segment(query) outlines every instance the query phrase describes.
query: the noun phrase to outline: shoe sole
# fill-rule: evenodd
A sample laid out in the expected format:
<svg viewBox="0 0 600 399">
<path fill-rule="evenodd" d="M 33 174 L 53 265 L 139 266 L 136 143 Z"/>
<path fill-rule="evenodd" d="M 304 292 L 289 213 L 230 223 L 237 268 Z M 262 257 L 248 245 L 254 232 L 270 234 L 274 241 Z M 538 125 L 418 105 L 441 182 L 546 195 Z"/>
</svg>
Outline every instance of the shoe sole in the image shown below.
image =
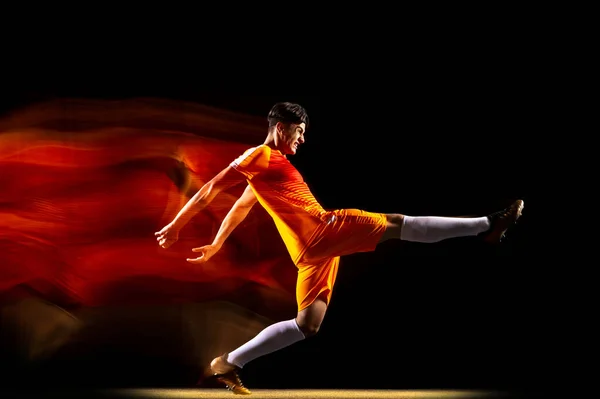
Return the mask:
<svg viewBox="0 0 600 399">
<path fill-rule="evenodd" d="M 228 378 L 222 376 L 216 375 L 215 376 L 216 380 L 225 386 L 227 389 L 235 394 L 242 395 L 250 395 L 251 391 L 247 388 L 245 387 L 241 387 L 238 385 L 233 381 Z"/>
</svg>

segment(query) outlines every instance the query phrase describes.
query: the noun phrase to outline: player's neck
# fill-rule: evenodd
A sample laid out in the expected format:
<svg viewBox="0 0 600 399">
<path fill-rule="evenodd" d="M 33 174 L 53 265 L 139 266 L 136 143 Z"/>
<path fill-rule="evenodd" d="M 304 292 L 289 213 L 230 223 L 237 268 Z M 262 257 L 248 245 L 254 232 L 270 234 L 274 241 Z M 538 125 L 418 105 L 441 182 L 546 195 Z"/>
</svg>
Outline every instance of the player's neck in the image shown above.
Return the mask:
<svg viewBox="0 0 600 399">
<path fill-rule="evenodd" d="M 263 145 L 267 145 L 268 146 L 273 150 L 275 150 L 279 152 L 283 155 L 283 152 L 278 148 L 272 135 L 269 134 L 263 143 Z M 284 157 L 286 156 L 285 154 Z"/>
</svg>

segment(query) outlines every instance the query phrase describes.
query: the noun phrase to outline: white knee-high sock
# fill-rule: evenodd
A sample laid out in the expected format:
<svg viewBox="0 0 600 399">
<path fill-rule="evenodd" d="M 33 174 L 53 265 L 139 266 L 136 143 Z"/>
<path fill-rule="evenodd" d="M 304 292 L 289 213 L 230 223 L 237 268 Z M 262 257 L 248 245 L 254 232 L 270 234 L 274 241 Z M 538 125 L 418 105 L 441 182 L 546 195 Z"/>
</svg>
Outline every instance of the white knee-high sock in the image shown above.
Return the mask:
<svg viewBox="0 0 600 399">
<path fill-rule="evenodd" d="M 227 361 L 241 368 L 250 361 L 267 354 L 283 348 L 301 340 L 306 338 L 299 328 L 295 319 L 274 323 L 264 329 L 252 339 L 228 354 Z"/>
<path fill-rule="evenodd" d="M 486 231 L 490 228 L 490 220 L 486 217 L 465 218 L 426 216 L 420 217 L 404 216 L 403 226 L 401 232 L 401 240 L 426 243 L 431 243 L 441 241 L 450 238 L 469 236 L 473 236 Z"/>
</svg>

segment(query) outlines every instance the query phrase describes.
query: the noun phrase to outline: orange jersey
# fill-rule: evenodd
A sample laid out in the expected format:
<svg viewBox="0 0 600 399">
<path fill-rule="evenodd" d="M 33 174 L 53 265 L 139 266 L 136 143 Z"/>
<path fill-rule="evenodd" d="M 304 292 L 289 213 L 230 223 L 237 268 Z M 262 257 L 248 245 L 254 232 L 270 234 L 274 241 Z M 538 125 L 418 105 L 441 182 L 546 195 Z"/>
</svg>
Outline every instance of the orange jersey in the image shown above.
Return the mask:
<svg viewBox="0 0 600 399">
<path fill-rule="evenodd" d="M 331 297 L 339 266 L 340 256 L 360 252 L 365 252 L 374 250 L 386 228 L 387 220 L 386 215 L 354 209 L 340 209 L 326 212 L 315 198 L 297 170 L 280 151 L 272 149 L 265 144 L 249 149 L 229 165 L 244 175 L 258 200 L 272 217 L 293 261 L 298 268 L 296 291 L 298 311 L 305 309 L 320 297 L 328 304 Z"/>
<path fill-rule="evenodd" d="M 298 259 L 325 217 L 326 212 L 313 195 L 299 172 L 280 151 L 272 149 L 268 146 L 263 144 L 249 149 L 229 165 L 244 175 L 257 198 L 260 203 L 272 217 L 294 263 L 298 262 Z"/>
</svg>

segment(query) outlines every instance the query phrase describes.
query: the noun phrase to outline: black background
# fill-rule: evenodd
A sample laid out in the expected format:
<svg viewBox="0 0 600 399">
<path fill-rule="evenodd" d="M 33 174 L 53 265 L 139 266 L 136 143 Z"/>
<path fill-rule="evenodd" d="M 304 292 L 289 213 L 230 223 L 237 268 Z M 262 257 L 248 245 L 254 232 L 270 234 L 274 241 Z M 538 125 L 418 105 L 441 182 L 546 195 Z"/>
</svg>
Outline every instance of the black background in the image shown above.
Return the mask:
<svg viewBox="0 0 600 399">
<path fill-rule="evenodd" d="M 313 81 L 309 88 L 293 82 L 293 76 L 282 85 L 256 76 L 256 85 L 235 89 L 237 80 L 221 77 L 222 88 L 189 72 L 184 80 L 170 81 L 155 74 L 151 80 L 129 79 L 129 75 L 89 75 L 80 79 L 34 76 L 11 85 L 0 98 L 3 112 L 37 101 L 60 97 L 114 98 L 159 97 L 192 101 L 264 116 L 275 101 L 297 101 L 306 107 L 311 120 L 305 143 L 292 160 L 325 208 L 358 208 L 380 212 L 396 212 L 411 215 L 484 215 L 503 208 L 519 197 L 526 201 L 523 219 L 500 247 L 491 248 L 470 237 L 436 244 L 387 242 L 375 252 L 344 257 L 329 313 L 316 337 L 254 361 L 242 371 L 246 385 L 257 388 L 300 387 L 321 388 L 483 388 L 522 389 L 544 385 L 556 370 L 553 360 L 560 350 L 550 343 L 558 295 L 547 267 L 547 253 L 535 246 L 534 222 L 542 217 L 535 188 L 537 133 L 551 116 L 543 87 L 533 85 L 529 74 L 465 71 L 438 75 L 433 69 L 386 77 L 338 78 L 333 81 Z M 82 372 L 98 375 L 98 385 L 153 386 L 187 386 L 194 371 L 146 358 L 126 359 L 127 369 L 120 378 L 104 376 L 105 365 L 90 360 Z"/>
</svg>

